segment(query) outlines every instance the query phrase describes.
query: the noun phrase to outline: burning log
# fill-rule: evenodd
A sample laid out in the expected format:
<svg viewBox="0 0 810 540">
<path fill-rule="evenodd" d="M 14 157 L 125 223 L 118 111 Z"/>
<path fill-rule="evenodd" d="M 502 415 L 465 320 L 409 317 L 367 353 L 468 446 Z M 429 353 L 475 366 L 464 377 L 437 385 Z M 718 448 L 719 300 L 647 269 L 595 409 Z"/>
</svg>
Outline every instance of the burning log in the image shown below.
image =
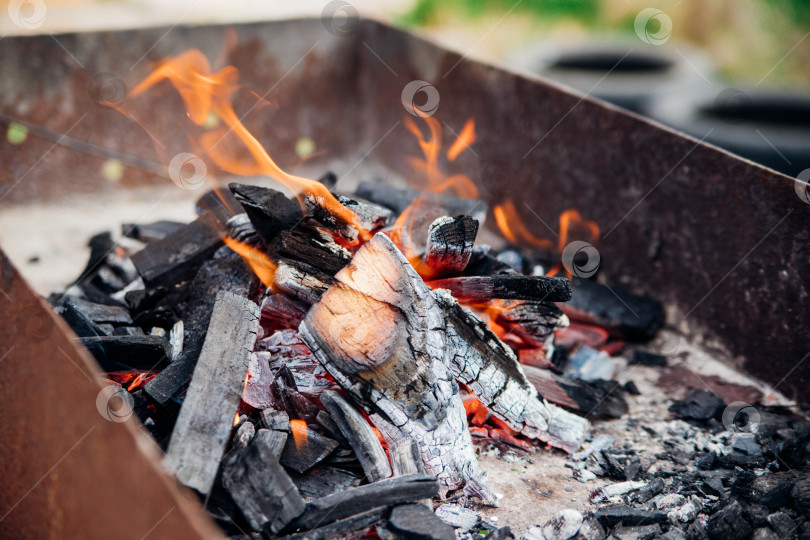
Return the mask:
<svg viewBox="0 0 810 540">
<path fill-rule="evenodd" d="M 350 402 L 334 391 L 324 391 L 320 397 L 321 401 L 335 421 L 336 426 L 347 440 L 354 451 L 369 481 L 374 482 L 391 476 L 392 470 L 384 450 L 372 428 L 366 420 Z M 410 472 L 424 472 L 424 468 L 420 471 L 415 470 Z"/>
<path fill-rule="evenodd" d="M 234 416 L 237 411 L 242 385 L 248 371 L 249 353 L 255 340 L 259 311 L 258 306 L 246 299 L 231 293 L 221 292 L 217 295 L 206 338 L 185 399 L 176 422 L 167 453 L 167 458 L 182 483 L 203 493 L 208 493 L 212 486 L 231 431 Z"/>
<path fill-rule="evenodd" d="M 447 319 L 447 338 L 452 347 L 448 347 L 449 364 L 455 377 L 467 385 L 480 401 L 513 429 L 531 438 L 539 439 L 570 453 L 578 449 L 584 438 L 589 424 L 586 420 L 547 403 L 528 380 L 515 355 L 487 326 L 484 322 L 462 306 L 451 296 L 441 291 L 433 291 Z"/>
<path fill-rule="evenodd" d="M 353 488 L 308 502 L 303 514 L 295 521 L 294 525 L 303 529 L 309 529 L 324 524 L 377 508 L 410 502 L 416 500 L 435 496 L 439 490 L 439 484 L 435 478 L 422 475 L 410 475 L 390 478 L 362 486 Z"/>
<path fill-rule="evenodd" d="M 256 288 L 258 281 L 255 275 L 248 269 L 243 260 L 234 254 L 231 258 L 208 260 L 198 272 L 191 284 L 191 297 L 184 312 L 184 338 L 183 353 L 146 385 L 145 390 L 157 403 L 165 404 L 182 390 L 190 380 L 205 340 L 217 292 L 226 291 L 245 298 Z"/>
<path fill-rule="evenodd" d="M 210 214 L 205 214 L 194 221 L 180 228 L 158 241 L 149 244 L 140 251 L 132 255 L 132 261 L 147 286 L 163 285 L 169 286 L 191 277 L 222 245 L 222 225 Z"/>
<path fill-rule="evenodd" d="M 292 437 L 288 438 L 280 459 L 281 464 L 300 473 L 310 469 L 319 463 L 338 447 L 337 442 L 322 435 L 311 429 L 303 421 L 295 420 L 291 422 Z"/>
<path fill-rule="evenodd" d="M 461 301 L 488 301 L 492 299 L 513 299 L 532 300 L 550 302 L 566 302 L 571 299 L 571 284 L 568 278 L 540 276 L 506 275 L 497 275 L 493 276 L 473 276 L 457 277 L 433 280 L 427 283 L 432 289 L 448 289 L 454 297 Z"/>
<path fill-rule="evenodd" d="M 402 438 L 411 437 L 417 440 L 427 473 L 436 475 L 443 484 L 443 491 L 458 487 L 479 475 L 464 410 L 453 375 L 443 361 L 449 343 L 445 329 L 444 315 L 431 292 L 395 245 L 384 234 L 377 234 L 360 248 L 346 268 L 337 273 L 333 284 L 311 309 L 299 328 L 299 335 L 330 374 L 370 415 L 371 419 L 390 444 Z"/>
<path fill-rule="evenodd" d="M 305 504 L 296 486 L 278 462 L 288 436 L 283 432 L 261 429 L 255 436 L 250 444 L 244 449 L 228 457 L 223 464 L 222 483 L 253 529 L 258 531 L 267 530 L 275 534 L 304 512 Z"/>
<path fill-rule="evenodd" d="M 268 245 L 274 240 L 279 233 L 292 228 L 303 219 L 302 207 L 295 201 L 291 200 L 282 193 L 276 190 L 259 186 L 236 183 L 230 183 L 229 187 L 237 201 L 241 204 L 260 237 Z"/>
<path fill-rule="evenodd" d="M 478 222 L 471 217 L 462 215 L 455 218 L 445 216 L 434 221 L 429 227 L 424 262 L 437 276 L 451 275 L 461 273 L 469 262 L 478 229 Z"/>
<path fill-rule="evenodd" d="M 172 352 L 170 344 L 165 338 L 158 336 L 113 336 L 84 337 L 78 339 L 94 357 L 105 371 L 113 371 L 133 369 L 153 370 L 166 364 L 171 357 Z"/>
</svg>

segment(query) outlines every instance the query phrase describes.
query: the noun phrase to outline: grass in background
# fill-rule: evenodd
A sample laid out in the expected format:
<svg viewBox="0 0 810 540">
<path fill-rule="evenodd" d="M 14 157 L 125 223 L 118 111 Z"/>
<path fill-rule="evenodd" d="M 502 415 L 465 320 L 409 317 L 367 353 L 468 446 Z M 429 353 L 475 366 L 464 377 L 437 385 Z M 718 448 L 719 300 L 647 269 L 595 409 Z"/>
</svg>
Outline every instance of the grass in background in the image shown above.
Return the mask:
<svg viewBox="0 0 810 540">
<path fill-rule="evenodd" d="M 638 11 L 648 7 L 655 7 L 667 13 L 673 20 L 673 42 L 687 42 L 707 52 L 724 78 L 743 84 L 810 91 L 810 0 L 681 0 L 677 2 L 661 0 L 515 0 L 416 0 L 412 9 L 396 18 L 400 24 L 424 28 L 435 34 L 449 33 L 455 36 L 465 32 L 474 35 L 470 42 L 477 44 L 477 52 L 485 51 L 495 58 L 542 40 L 564 41 L 599 36 L 622 36 L 632 40 L 634 35 L 633 23 Z M 497 32 L 487 32 L 497 23 Z"/>
</svg>

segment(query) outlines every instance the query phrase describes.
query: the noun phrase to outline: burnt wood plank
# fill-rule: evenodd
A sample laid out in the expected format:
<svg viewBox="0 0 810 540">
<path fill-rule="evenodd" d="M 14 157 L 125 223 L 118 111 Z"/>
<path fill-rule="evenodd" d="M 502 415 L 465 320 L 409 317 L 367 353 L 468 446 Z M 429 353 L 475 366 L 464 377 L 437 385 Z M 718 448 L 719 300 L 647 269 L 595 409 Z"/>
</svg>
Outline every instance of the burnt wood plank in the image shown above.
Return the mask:
<svg viewBox="0 0 810 540">
<path fill-rule="evenodd" d="M 204 342 L 216 296 L 219 291 L 227 291 L 240 296 L 247 297 L 258 287 L 258 279 L 239 256 L 234 253 L 232 257 L 207 261 L 198 272 L 191 284 L 191 295 L 184 313 L 184 336 L 183 351 L 167 368 L 162 371 L 146 385 L 145 390 L 157 403 L 165 404 L 177 395 L 189 382 Z"/>
<path fill-rule="evenodd" d="M 249 353 L 254 344 L 259 318 L 259 307 L 245 298 L 221 290 L 217 295 L 206 338 L 185 399 L 173 431 L 166 457 L 182 483 L 203 493 L 208 493 L 213 483 L 231 431 L 234 416 L 237 412 L 242 386 L 248 371 Z"/>
<path fill-rule="evenodd" d="M 171 355 L 171 347 L 168 341 L 163 337 L 152 335 L 145 336 L 129 335 L 123 336 L 114 335 L 78 338 L 79 342 L 86 347 L 105 371 L 116 371 L 132 369 L 154 370 L 169 362 Z"/>
<path fill-rule="evenodd" d="M 308 529 L 376 508 L 409 502 L 416 500 L 435 496 L 439 490 L 439 483 L 435 478 L 423 475 L 408 475 L 383 480 L 363 486 L 353 488 L 308 502 L 303 514 L 295 521 L 295 525 L 304 529 Z"/>
<path fill-rule="evenodd" d="M 222 483 L 248 522 L 255 531 L 267 530 L 276 534 L 302 513 L 305 507 L 304 501 L 295 485 L 279 463 L 279 457 L 287 439 L 287 433 L 277 431 L 262 429 L 255 436 L 250 444 L 245 448 L 227 457 L 223 462 Z"/>
<path fill-rule="evenodd" d="M 221 225 L 208 213 L 159 240 L 149 244 L 140 251 L 132 255 L 132 261 L 147 286 L 155 286 L 159 285 L 170 286 L 194 275 L 206 259 L 210 258 L 223 244 Z"/>
<path fill-rule="evenodd" d="M 473 276 L 457 277 L 433 280 L 428 283 L 432 289 L 439 288 L 448 289 L 454 297 L 462 301 L 469 300 L 513 299 L 534 300 L 550 302 L 567 302 L 572 298 L 571 283 L 567 278 L 559 277 L 509 275 L 497 275 L 493 276 Z"/>
<path fill-rule="evenodd" d="M 383 507 L 371 510 L 336 521 L 332 523 L 303 532 L 281 537 L 284 540 L 331 540 L 337 538 L 341 538 L 348 537 L 352 538 L 359 537 L 363 531 L 383 519 L 384 511 Z"/>
<path fill-rule="evenodd" d="M 334 420 L 337 427 L 348 441 L 360 462 L 366 476 L 371 483 L 391 476 L 392 470 L 382 445 L 368 422 L 352 403 L 337 392 L 329 390 L 322 393 L 320 397 L 322 403 L 327 409 Z M 409 471 L 412 472 L 424 472 L 424 466 L 421 471 Z"/>
</svg>

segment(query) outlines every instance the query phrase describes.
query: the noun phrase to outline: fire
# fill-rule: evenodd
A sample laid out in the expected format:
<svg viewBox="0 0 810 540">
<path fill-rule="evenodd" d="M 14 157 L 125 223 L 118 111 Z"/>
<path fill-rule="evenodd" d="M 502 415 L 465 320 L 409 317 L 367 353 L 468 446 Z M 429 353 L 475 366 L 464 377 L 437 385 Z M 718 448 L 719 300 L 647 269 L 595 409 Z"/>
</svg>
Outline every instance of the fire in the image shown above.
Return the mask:
<svg viewBox="0 0 810 540">
<path fill-rule="evenodd" d="M 236 413 L 233 421 L 233 425 L 234 427 L 238 425 L 240 421 L 241 417 L 240 417 L 239 413 Z"/>
<path fill-rule="evenodd" d="M 478 198 L 479 194 L 478 189 L 469 177 L 464 175 L 457 175 L 447 176 L 439 169 L 438 160 L 441 154 L 442 129 L 439 123 L 435 118 L 428 116 L 421 116 L 428 128 L 429 138 L 425 136 L 412 117 L 408 116 L 404 122 L 407 129 L 416 139 L 424 157 L 412 157 L 407 160 L 425 182 L 421 182 L 424 191 L 435 193 L 441 193 L 451 189 L 455 191 L 457 196 L 465 198 Z M 453 144 L 447 154 L 448 159 L 452 161 L 475 140 L 474 122 L 468 120 L 467 124 L 458 138 Z"/>
<path fill-rule="evenodd" d="M 512 244 L 528 244 L 532 246 L 551 250 L 555 249 L 554 243 L 549 239 L 537 237 L 530 232 L 520 218 L 517 210 L 513 202 L 508 199 L 502 203 L 494 206 L 493 213 L 498 227 L 505 238 Z M 595 222 L 584 219 L 576 209 L 568 209 L 559 216 L 559 227 L 560 231 L 556 248 L 559 253 L 563 251 L 568 243 L 573 230 L 584 232 L 588 235 L 591 242 L 597 242 L 600 237 L 600 228 Z M 557 264 L 547 274 L 554 275 L 558 273 L 561 265 Z"/>
<path fill-rule="evenodd" d="M 307 424 L 304 420 L 296 419 L 291 419 L 290 422 L 291 430 L 297 451 L 302 451 L 306 450 L 308 446 Z"/>
<path fill-rule="evenodd" d="M 287 173 L 278 166 L 261 144 L 247 129 L 233 108 L 232 94 L 240 88 L 238 70 L 232 66 L 227 66 L 215 72 L 202 52 L 192 49 L 176 57 L 164 60 L 156 69 L 132 90 L 131 97 L 136 97 L 162 81 L 167 79 L 180 95 L 185 105 L 188 118 L 200 127 L 213 115 L 221 120 L 224 124 L 202 135 L 201 143 L 209 158 L 222 170 L 241 175 L 264 175 L 275 179 L 295 193 L 303 193 L 314 198 L 334 215 L 356 227 L 363 234 L 368 234 L 362 227 L 356 214 L 341 204 L 324 185 L 316 181 Z M 235 158 L 229 150 L 234 136 L 250 155 L 250 161 Z M 299 196 L 299 203 L 304 204 Z"/>
<path fill-rule="evenodd" d="M 247 244 L 240 242 L 229 237 L 224 237 L 223 240 L 226 245 L 241 256 L 250 267 L 265 287 L 271 290 L 274 286 L 275 280 L 276 263 L 264 252 Z"/>
</svg>

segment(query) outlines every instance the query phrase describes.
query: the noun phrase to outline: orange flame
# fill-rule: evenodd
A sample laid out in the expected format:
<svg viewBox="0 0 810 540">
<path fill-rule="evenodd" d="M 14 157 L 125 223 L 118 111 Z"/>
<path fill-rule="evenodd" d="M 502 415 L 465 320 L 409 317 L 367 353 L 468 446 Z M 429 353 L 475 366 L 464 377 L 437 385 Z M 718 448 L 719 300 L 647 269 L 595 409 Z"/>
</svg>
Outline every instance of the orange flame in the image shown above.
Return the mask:
<svg viewBox="0 0 810 540">
<path fill-rule="evenodd" d="M 239 413 L 237 412 L 235 415 L 233 422 L 233 425 L 234 427 L 238 425 L 241 418 L 240 417 Z"/>
<path fill-rule="evenodd" d="M 441 126 L 437 120 L 430 116 L 419 116 L 426 122 L 430 136 L 428 139 L 410 115 L 405 117 L 405 127 L 414 135 L 423 154 L 423 158 L 412 157 L 407 160 L 411 165 L 427 182 L 422 182 L 425 191 L 436 193 L 441 193 L 450 189 L 454 190 L 459 197 L 470 198 L 477 198 L 479 194 L 478 189 L 469 177 L 460 174 L 448 176 L 442 173 L 438 165 L 441 148 L 442 130 Z M 452 161 L 475 140 L 474 122 L 469 119 L 461 134 L 453 144 L 448 154 L 448 158 Z"/>
<path fill-rule="evenodd" d="M 545 238 L 540 238 L 532 234 L 521 220 L 514 204 L 511 200 L 507 200 L 501 204 L 494 206 L 493 211 L 496 223 L 504 237 L 512 244 L 525 244 L 550 250 L 555 248 L 553 242 Z M 576 229 L 580 232 L 584 232 L 590 236 L 590 242 L 597 242 L 600 237 L 600 228 L 595 222 L 584 219 L 576 209 L 568 209 L 559 216 L 559 228 L 560 232 L 556 248 L 561 254 L 569 242 L 572 230 Z M 561 265 L 557 264 L 547 274 L 554 275 L 559 272 Z"/>
<path fill-rule="evenodd" d="M 192 49 L 176 57 L 165 60 L 132 91 L 130 96 L 135 97 L 162 81 L 167 79 L 179 93 L 185 105 L 189 119 L 197 125 L 203 125 L 212 114 L 221 119 L 225 125 L 206 133 L 201 137 L 205 150 L 214 163 L 223 170 L 242 175 L 265 175 L 277 180 L 296 193 L 304 193 L 314 198 L 331 213 L 366 234 L 356 214 L 341 204 L 324 185 L 316 181 L 286 173 L 270 157 L 259 141 L 249 132 L 236 113 L 231 102 L 231 96 L 238 88 L 239 72 L 232 66 L 227 66 L 215 72 L 202 52 Z M 227 150 L 227 144 L 219 144 L 234 135 L 250 154 L 252 161 L 248 162 L 233 158 Z"/>
<path fill-rule="evenodd" d="M 307 424 L 304 420 L 296 419 L 291 419 L 290 422 L 291 430 L 296 448 L 299 452 L 304 451 L 308 448 Z"/>
<path fill-rule="evenodd" d="M 476 140 L 474 119 L 470 118 L 467 121 L 456 141 L 451 146 L 447 153 L 448 160 L 452 162 Z"/>
<path fill-rule="evenodd" d="M 277 266 L 275 262 L 271 260 L 269 256 L 260 250 L 251 246 L 228 237 L 224 237 L 223 240 L 228 247 L 241 256 L 250 267 L 265 287 L 273 290 L 275 282 L 275 273 Z"/>
</svg>

